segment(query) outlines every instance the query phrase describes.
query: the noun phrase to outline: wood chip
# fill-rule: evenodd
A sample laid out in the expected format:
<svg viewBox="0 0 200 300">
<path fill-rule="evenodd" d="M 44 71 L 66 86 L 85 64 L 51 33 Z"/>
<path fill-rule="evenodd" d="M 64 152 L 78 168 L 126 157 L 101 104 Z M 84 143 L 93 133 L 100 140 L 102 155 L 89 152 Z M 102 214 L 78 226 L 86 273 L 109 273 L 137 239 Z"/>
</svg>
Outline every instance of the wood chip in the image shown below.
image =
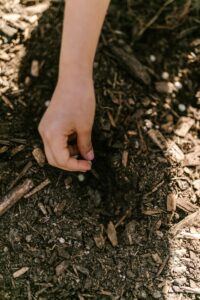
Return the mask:
<svg viewBox="0 0 200 300">
<path fill-rule="evenodd" d="M 117 246 L 118 244 L 117 233 L 114 225 L 111 220 L 108 224 L 107 229 L 107 234 L 108 238 L 110 241 L 113 247 Z"/>
<path fill-rule="evenodd" d="M 194 119 L 193 119 L 189 117 L 181 117 L 178 121 L 176 127 L 174 131 L 175 134 L 181 137 L 185 137 L 187 133 L 188 133 L 190 129 L 194 124 L 195 123 Z"/>
<path fill-rule="evenodd" d="M 178 196 L 177 201 L 177 207 L 178 207 L 184 211 L 188 213 L 192 213 L 198 210 L 198 206 L 192 203 L 191 202 L 188 198 L 183 198 L 185 197 L 179 198 Z"/>
<path fill-rule="evenodd" d="M 196 190 L 200 190 L 200 179 L 195 180 L 193 181 L 193 185 Z"/>
<path fill-rule="evenodd" d="M 172 94 L 174 92 L 175 88 L 173 84 L 174 83 L 163 81 L 161 82 L 156 82 L 156 85 L 155 86 L 157 91 L 160 93 Z"/>
<path fill-rule="evenodd" d="M 22 267 L 22 268 L 13 273 L 13 278 L 17 278 L 21 276 L 26 273 L 29 269 L 29 267 Z"/>
<path fill-rule="evenodd" d="M 25 12 L 31 15 L 37 14 L 41 14 L 42 13 L 48 9 L 50 5 L 49 1 L 44 1 L 43 3 L 39 3 L 35 5 L 25 7 L 24 9 L 24 13 Z"/>
<path fill-rule="evenodd" d="M 12 190 L 6 195 L 1 199 L 0 206 L 0 216 L 2 215 L 8 210 L 28 192 L 33 187 L 33 183 L 32 180 L 28 179 L 26 179 L 23 183 Z"/>
<path fill-rule="evenodd" d="M 55 208 L 54 209 L 54 213 L 57 214 L 55 215 L 59 217 L 62 216 L 63 213 L 66 206 L 66 201 L 64 198 L 64 200 L 56 204 Z"/>
<path fill-rule="evenodd" d="M 160 265 L 161 264 L 164 262 L 162 260 L 158 253 L 152 253 L 152 257 L 155 262 Z"/>
<path fill-rule="evenodd" d="M 128 159 L 128 154 L 129 154 L 127 150 L 124 150 L 122 154 L 122 165 L 125 167 L 127 167 Z"/>
<path fill-rule="evenodd" d="M 169 232 L 172 236 L 174 236 L 182 229 L 187 226 L 190 226 L 196 222 L 200 223 L 199 222 L 200 218 L 200 209 L 197 210 L 197 211 L 191 214 L 186 217 L 181 221 L 172 227 Z"/>
<path fill-rule="evenodd" d="M 31 71 L 30 72 L 33 77 L 38 77 L 39 75 L 39 61 L 37 60 L 33 60 L 31 66 Z"/>
<path fill-rule="evenodd" d="M 7 146 L 3 146 L 1 147 L 0 148 L 0 154 L 2 154 L 8 151 L 9 147 Z"/>
<path fill-rule="evenodd" d="M 19 145 L 17 146 L 10 151 L 11 157 L 15 156 L 16 154 L 24 150 L 25 149 L 25 145 Z"/>
<path fill-rule="evenodd" d="M 163 210 L 158 208 L 153 208 L 155 209 L 148 209 L 142 210 L 142 212 L 144 215 L 151 216 L 160 214 L 164 211 Z"/>
<path fill-rule="evenodd" d="M 2 95 L 1 94 L 1 99 L 2 99 L 6 106 L 13 110 L 14 108 L 13 104 L 12 103 L 6 96 Z"/>
<path fill-rule="evenodd" d="M 196 152 L 191 152 L 193 153 L 186 154 L 182 162 L 182 165 L 183 167 L 188 166 L 192 166 L 190 167 L 196 166 L 200 166 L 200 157 L 197 156 Z"/>
<path fill-rule="evenodd" d="M 17 32 L 18 31 L 14 28 L 6 24 L 7 23 L 3 20 L 0 20 L 0 32 L 1 32 L 5 35 L 10 38 L 14 37 L 14 36 Z"/>
<path fill-rule="evenodd" d="M 100 230 L 101 230 L 99 234 L 94 237 L 94 240 L 97 247 L 101 249 L 105 246 L 105 242 L 106 238 L 105 239 L 103 235 L 104 229 L 104 227 L 101 223 L 100 225 Z"/>
<path fill-rule="evenodd" d="M 148 134 L 152 141 L 162 150 L 166 150 L 168 148 L 168 144 L 166 139 L 162 134 L 160 131 L 154 129 L 150 129 L 148 132 Z"/>
<path fill-rule="evenodd" d="M 37 147 L 33 149 L 32 154 L 36 161 L 40 167 L 43 167 L 45 163 L 45 157 L 44 153 L 41 148 Z"/>
<path fill-rule="evenodd" d="M 176 205 L 177 195 L 174 193 L 170 193 L 167 197 L 167 210 L 168 212 L 172 212 L 176 211 Z"/>
<path fill-rule="evenodd" d="M 183 152 L 182 151 L 174 141 L 172 141 L 168 140 L 168 146 L 167 150 L 164 153 L 165 155 L 168 159 L 178 163 L 182 161 L 183 161 L 184 157 L 185 157 Z"/>
</svg>

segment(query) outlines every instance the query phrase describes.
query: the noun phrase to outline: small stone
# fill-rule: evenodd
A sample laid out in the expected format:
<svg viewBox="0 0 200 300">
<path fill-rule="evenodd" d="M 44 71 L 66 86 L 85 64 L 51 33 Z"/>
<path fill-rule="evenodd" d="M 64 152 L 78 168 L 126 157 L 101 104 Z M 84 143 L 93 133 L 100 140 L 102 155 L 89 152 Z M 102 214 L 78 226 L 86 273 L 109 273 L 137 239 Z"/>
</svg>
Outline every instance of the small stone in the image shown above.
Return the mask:
<svg viewBox="0 0 200 300">
<path fill-rule="evenodd" d="M 79 174 L 78 176 L 78 180 L 81 182 L 83 182 L 85 180 L 85 176 L 83 174 Z"/>
<path fill-rule="evenodd" d="M 167 72 L 163 72 L 162 75 L 162 79 L 167 80 L 169 79 L 169 73 Z"/>
<path fill-rule="evenodd" d="M 175 81 L 174 84 L 175 88 L 178 90 L 182 89 L 182 87 L 183 87 L 181 82 L 179 81 Z"/>
<path fill-rule="evenodd" d="M 183 104 L 181 102 L 178 106 L 178 108 L 180 112 L 184 112 L 186 110 L 186 106 Z"/>
<path fill-rule="evenodd" d="M 154 55 L 150 55 L 150 57 L 149 58 L 151 62 L 155 62 L 156 60 L 156 56 Z"/>
<path fill-rule="evenodd" d="M 45 107 L 48 107 L 50 103 L 50 100 L 46 100 L 48 101 L 45 101 L 44 105 L 45 103 Z"/>
<path fill-rule="evenodd" d="M 61 244 L 63 244 L 65 243 L 65 239 L 61 237 L 59 238 L 58 239 Z"/>
<path fill-rule="evenodd" d="M 153 127 L 153 123 L 149 120 L 147 118 L 144 122 L 146 127 L 149 129 Z"/>
<path fill-rule="evenodd" d="M 67 177 L 64 181 L 65 187 L 67 190 L 70 189 L 72 182 L 72 178 L 71 177 Z"/>
</svg>

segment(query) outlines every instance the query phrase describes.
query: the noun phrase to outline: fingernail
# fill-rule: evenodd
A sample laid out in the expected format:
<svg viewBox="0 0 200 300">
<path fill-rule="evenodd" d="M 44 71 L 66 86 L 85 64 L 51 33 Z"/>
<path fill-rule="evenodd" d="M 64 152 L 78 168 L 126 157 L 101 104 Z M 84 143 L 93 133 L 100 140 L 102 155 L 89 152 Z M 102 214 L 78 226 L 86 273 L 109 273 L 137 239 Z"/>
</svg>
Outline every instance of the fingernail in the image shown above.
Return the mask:
<svg viewBox="0 0 200 300">
<path fill-rule="evenodd" d="M 86 155 L 87 160 L 91 161 L 92 160 L 94 159 L 94 151 L 92 150 L 90 150 Z"/>
</svg>

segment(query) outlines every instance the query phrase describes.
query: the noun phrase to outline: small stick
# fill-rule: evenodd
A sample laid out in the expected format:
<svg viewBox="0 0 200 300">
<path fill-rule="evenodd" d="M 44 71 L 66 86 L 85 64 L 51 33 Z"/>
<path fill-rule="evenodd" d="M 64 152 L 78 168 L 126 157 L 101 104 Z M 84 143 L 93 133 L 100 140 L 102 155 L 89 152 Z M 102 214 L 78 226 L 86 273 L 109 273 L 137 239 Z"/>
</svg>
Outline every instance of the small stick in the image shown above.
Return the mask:
<svg viewBox="0 0 200 300">
<path fill-rule="evenodd" d="M 50 184 L 50 180 L 48 178 L 45 180 L 37 186 L 31 191 L 29 193 L 24 196 L 24 198 L 28 198 L 35 194 L 36 193 L 40 191 L 49 184 Z"/>
<path fill-rule="evenodd" d="M 33 187 L 33 181 L 29 179 L 26 179 L 23 183 L 12 190 L 6 195 L 0 200 L 2 200 L 0 204 L 0 216 L 2 215 L 8 210 L 18 201 Z"/>
<path fill-rule="evenodd" d="M 32 162 L 30 162 L 32 161 L 28 162 L 19 174 L 13 181 L 14 182 L 10 182 L 12 183 L 10 184 L 8 189 L 9 189 L 13 188 L 16 184 L 27 172 L 32 166 Z"/>
<path fill-rule="evenodd" d="M 164 260 L 159 269 L 156 275 L 157 278 L 160 274 L 161 274 L 165 267 L 169 259 L 169 255 L 167 255 Z"/>
</svg>

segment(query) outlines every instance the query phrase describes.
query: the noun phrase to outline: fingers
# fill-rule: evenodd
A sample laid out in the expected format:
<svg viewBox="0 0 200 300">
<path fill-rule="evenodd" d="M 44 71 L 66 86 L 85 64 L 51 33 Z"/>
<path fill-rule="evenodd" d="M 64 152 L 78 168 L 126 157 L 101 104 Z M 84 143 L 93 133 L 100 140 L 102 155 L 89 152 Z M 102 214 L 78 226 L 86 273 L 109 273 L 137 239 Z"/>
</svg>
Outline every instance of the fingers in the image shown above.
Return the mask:
<svg viewBox="0 0 200 300">
<path fill-rule="evenodd" d="M 55 167 L 65 170 L 70 171 L 74 171 L 85 172 L 90 170 L 91 168 L 91 163 L 85 160 L 78 160 L 71 156 L 73 156 L 79 153 L 78 152 L 77 146 L 67 146 L 67 138 L 63 136 L 64 137 L 57 136 L 56 138 L 54 134 L 54 138 L 48 138 L 43 136 L 43 139 L 45 147 L 45 151 L 49 164 Z"/>
<path fill-rule="evenodd" d="M 91 136 L 91 131 L 89 130 L 79 130 L 77 133 L 77 142 L 78 148 L 80 152 L 80 153 L 85 159 L 90 161 L 94 159 L 94 153 L 92 145 Z"/>
</svg>

